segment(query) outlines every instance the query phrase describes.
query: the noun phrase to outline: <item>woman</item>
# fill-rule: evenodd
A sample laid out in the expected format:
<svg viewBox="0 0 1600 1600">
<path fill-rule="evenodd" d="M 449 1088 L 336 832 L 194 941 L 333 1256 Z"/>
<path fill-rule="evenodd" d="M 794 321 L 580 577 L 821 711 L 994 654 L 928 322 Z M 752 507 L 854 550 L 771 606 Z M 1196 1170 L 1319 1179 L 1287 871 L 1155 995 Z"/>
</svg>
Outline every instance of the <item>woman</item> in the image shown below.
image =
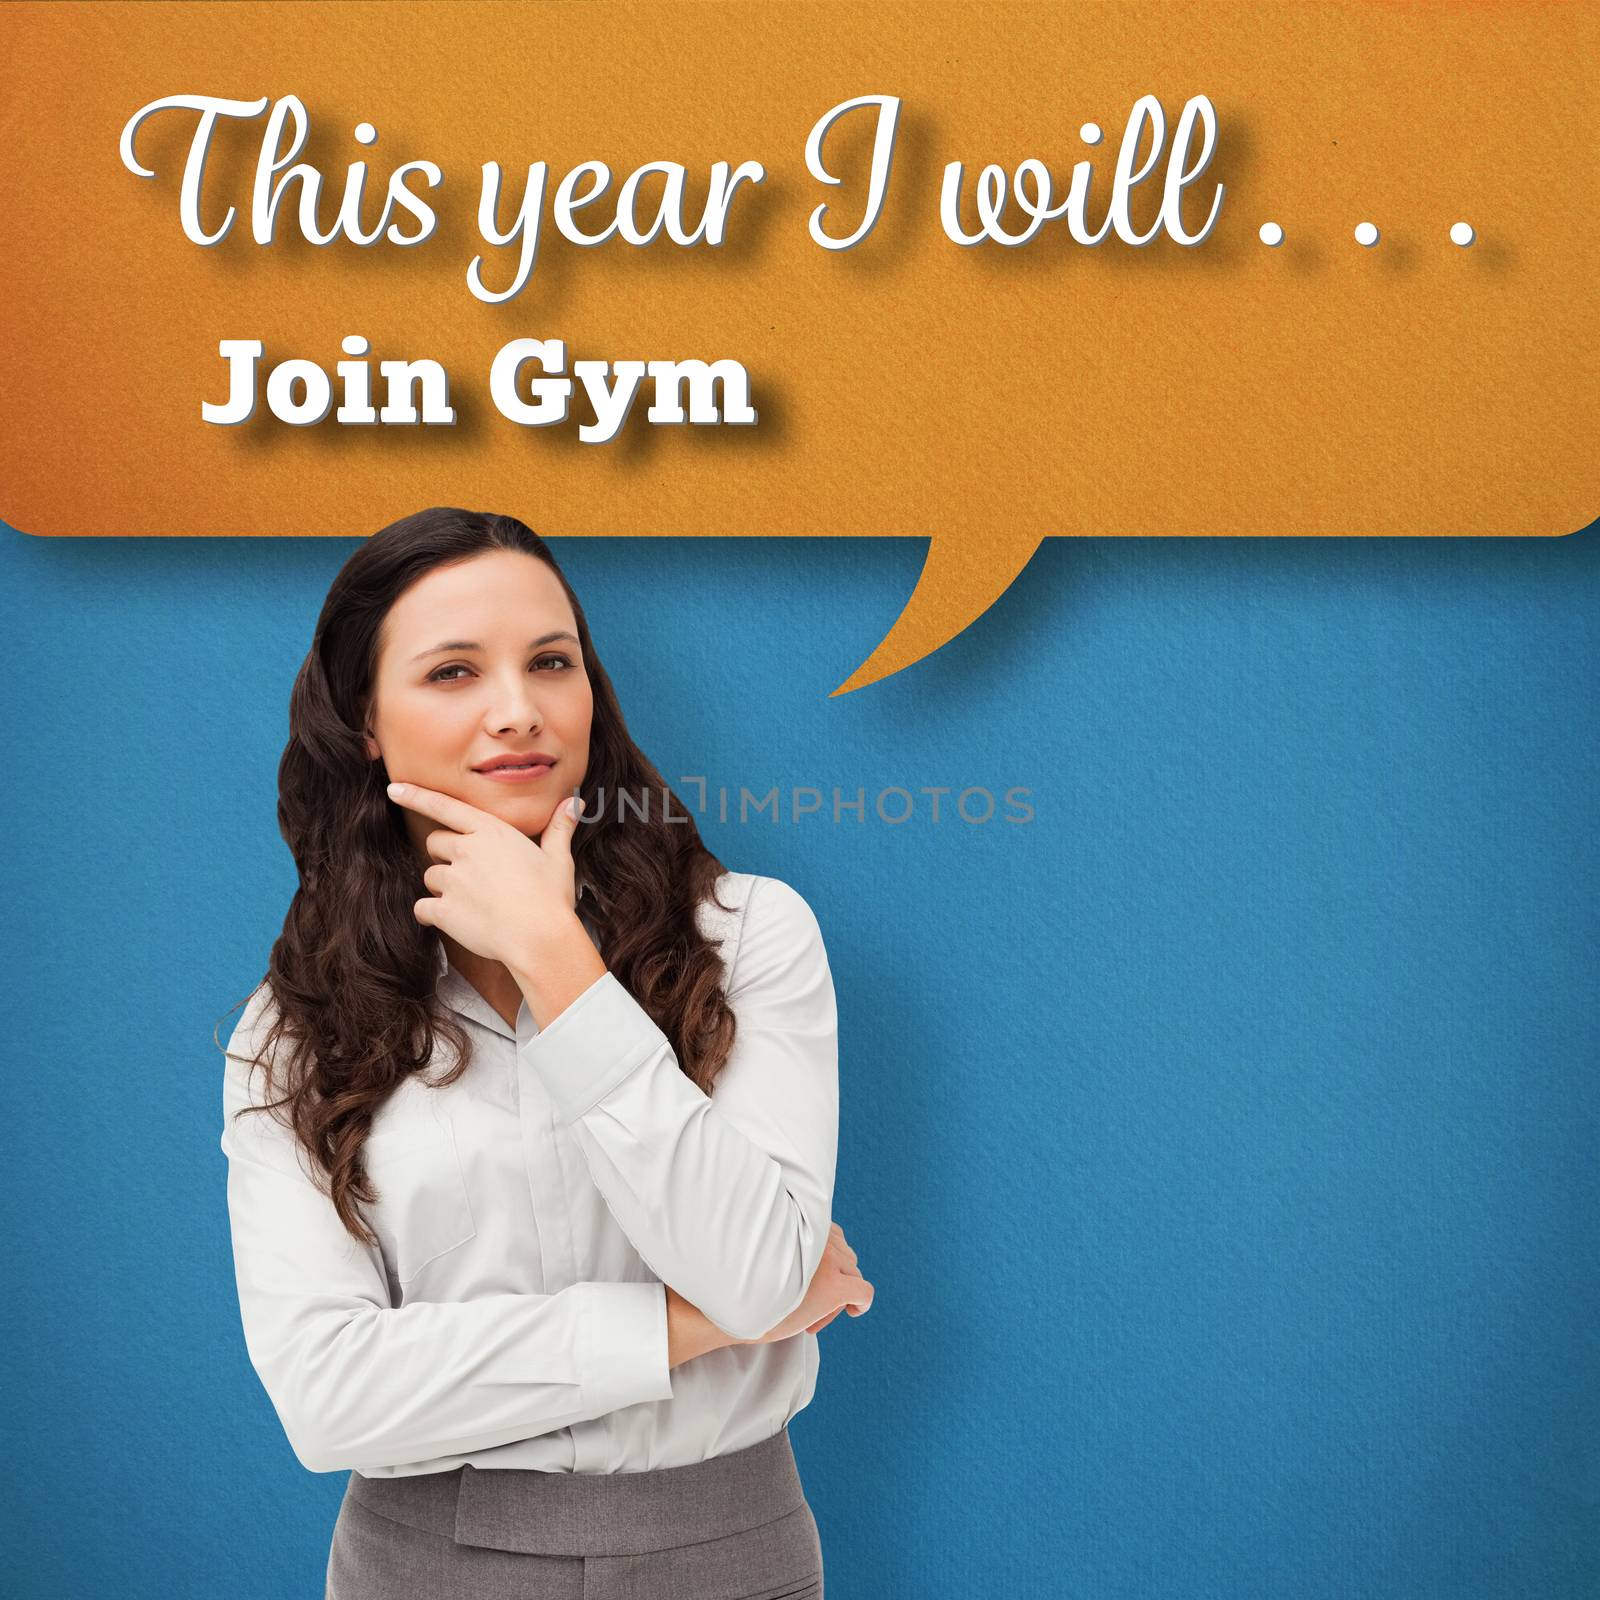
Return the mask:
<svg viewBox="0 0 1600 1600">
<path fill-rule="evenodd" d="M 263 982 L 250 997 L 227 1050 L 222 1147 L 246 1347 L 298 1458 L 310 1471 L 350 1471 L 327 1565 L 330 1600 L 484 1595 L 821 1596 L 821 1548 L 786 1429 L 815 1391 L 819 1333 L 843 1308 L 859 1316 L 874 1296 L 831 1213 L 837 1138 L 837 1036 L 833 984 L 817 921 L 798 892 L 779 879 L 724 870 L 628 731 L 577 600 L 541 539 L 517 519 L 443 508 L 405 517 L 364 542 L 334 580 L 292 695 L 278 816 L 301 877 Z"/>
</svg>

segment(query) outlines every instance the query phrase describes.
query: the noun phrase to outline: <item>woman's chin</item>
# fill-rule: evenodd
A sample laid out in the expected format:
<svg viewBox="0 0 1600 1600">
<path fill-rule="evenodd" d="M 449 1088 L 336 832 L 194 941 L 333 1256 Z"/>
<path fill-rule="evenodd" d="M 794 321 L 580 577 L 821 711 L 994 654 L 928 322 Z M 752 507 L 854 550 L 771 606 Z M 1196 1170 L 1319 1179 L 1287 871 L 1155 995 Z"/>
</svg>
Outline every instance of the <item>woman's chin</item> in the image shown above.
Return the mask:
<svg viewBox="0 0 1600 1600">
<path fill-rule="evenodd" d="M 514 826 L 524 833 L 535 836 L 542 832 L 554 812 L 557 797 L 528 795 L 518 796 L 508 795 L 475 802 L 478 806 Z"/>
<path fill-rule="evenodd" d="M 475 777 L 463 799 L 477 808 L 497 817 L 531 836 L 538 836 L 553 816 L 557 807 L 566 797 L 566 792 L 538 779 L 524 783 Z"/>
</svg>

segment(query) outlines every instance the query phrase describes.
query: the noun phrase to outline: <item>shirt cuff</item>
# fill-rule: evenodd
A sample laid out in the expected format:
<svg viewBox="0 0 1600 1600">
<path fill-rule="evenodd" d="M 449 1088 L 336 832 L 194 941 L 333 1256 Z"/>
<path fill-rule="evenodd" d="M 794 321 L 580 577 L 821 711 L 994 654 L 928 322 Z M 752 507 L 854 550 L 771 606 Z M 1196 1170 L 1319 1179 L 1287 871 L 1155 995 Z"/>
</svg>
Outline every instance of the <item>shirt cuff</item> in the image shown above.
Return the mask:
<svg viewBox="0 0 1600 1600">
<path fill-rule="evenodd" d="M 562 1123 L 571 1124 L 616 1087 L 656 1051 L 671 1046 L 665 1034 L 609 969 L 592 983 L 547 1026 L 519 1047 L 522 1065 L 538 1075 Z"/>
<path fill-rule="evenodd" d="M 586 1405 L 604 1413 L 637 1403 L 672 1399 L 665 1285 L 661 1281 L 619 1282 L 590 1280 L 577 1285 L 583 1292 L 580 1360 Z"/>
</svg>

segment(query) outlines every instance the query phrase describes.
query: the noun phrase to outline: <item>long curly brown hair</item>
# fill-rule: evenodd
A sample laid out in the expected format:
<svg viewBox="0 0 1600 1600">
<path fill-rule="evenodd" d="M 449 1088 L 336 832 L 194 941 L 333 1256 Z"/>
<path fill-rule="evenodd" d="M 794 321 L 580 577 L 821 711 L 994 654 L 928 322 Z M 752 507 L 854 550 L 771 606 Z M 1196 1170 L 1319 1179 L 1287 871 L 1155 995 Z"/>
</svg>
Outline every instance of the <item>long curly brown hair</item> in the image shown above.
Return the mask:
<svg viewBox="0 0 1600 1600">
<path fill-rule="evenodd" d="M 400 594 L 431 569 L 498 549 L 520 550 L 548 564 L 571 603 L 593 703 L 583 816 L 571 842 L 575 869 L 595 891 L 584 897 L 604 963 L 668 1037 L 685 1074 L 707 1094 L 730 1052 L 737 1023 L 723 990 L 724 962 L 697 924 L 696 909 L 724 871 L 675 795 L 629 734 L 609 676 L 597 657 L 582 606 L 542 538 L 514 517 L 441 507 L 403 517 L 362 542 L 330 587 L 289 702 L 289 737 L 279 765 L 278 823 L 300 877 L 264 977 L 274 1014 L 255 1059 L 275 1100 L 242 1108 L 278 1115 L 310 1154 L 347 1231 L 367 1245 L 377 1240 L 356 1206 L 375 1199 L 361 1157 L 374 1112 L 405 1077 L 428 1068 L 440 1036 L 449 1042 L 455 1061 L 439 1086 L 457 1080 L 471 1062 L 471 1038 L 435 994 L 440 933 L 414 917 L 414 902 L 429 893 L 400 809 L 387 797 L 388 772 L 363 749 L 382 620 Z M 624 827 L 620 803 L 608 811 L 605 797 L 629 796 Z"/>
</svg>

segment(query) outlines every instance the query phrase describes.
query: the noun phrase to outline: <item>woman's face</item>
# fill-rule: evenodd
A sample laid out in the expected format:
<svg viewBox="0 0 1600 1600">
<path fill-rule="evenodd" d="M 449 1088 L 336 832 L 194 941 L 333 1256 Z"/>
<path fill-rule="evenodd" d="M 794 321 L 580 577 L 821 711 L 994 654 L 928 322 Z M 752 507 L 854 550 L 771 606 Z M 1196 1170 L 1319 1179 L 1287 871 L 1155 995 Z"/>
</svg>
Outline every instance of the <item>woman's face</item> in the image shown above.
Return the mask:
<svg viewBox="0 0 1600 1600">
<path fill-rule="evenodd" d="M 545 563 L 520 551 L 496 550 L 430 571 L 401 594 L 385 617 L 380 637 L 367 744 L 368 755 L 382 759 L 390 781 L 405 781 L 458 797 L 537 838 L 559 803 L 580 788 L 586 774 L 593 703 L 570 604 L 558 579 Z M 474 770 L 495 756 L 536 752 L 555 761 L 540 774 L 498 780 Z M 442 825 L 404 809 L 408 830 L 420 853 L 427 834 Z"/>
</svg>

